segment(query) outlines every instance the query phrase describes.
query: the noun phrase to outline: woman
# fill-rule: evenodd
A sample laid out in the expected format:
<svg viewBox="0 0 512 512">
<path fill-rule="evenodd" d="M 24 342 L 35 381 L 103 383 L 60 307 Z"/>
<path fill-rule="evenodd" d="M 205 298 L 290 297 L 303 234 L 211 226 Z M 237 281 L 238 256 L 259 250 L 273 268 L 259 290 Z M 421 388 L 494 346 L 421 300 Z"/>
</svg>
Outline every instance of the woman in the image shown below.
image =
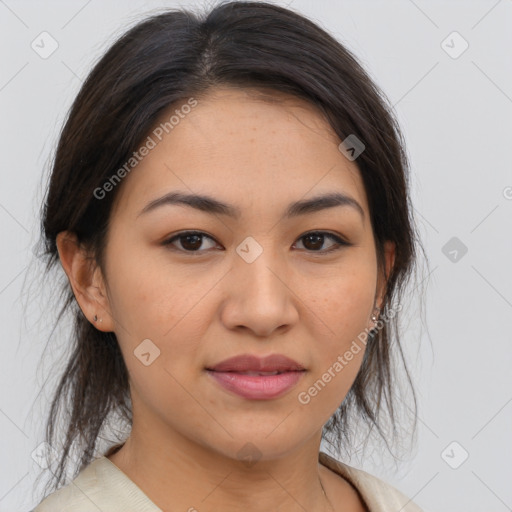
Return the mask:
<svg viewBox="0 0 512 512">
<path fill-rule="evenodd" d="M 379 91 L 350 53 L 321 28 L 292 11 L 262 2 L 222 3 L 202 18 L 185 11 L 172 11 L 143 20 L 116 42 L 94 68 L 75 100 L 60 138 L 44 209 L 43 230 L 49 269 L 59 261 L 68 278 L 66 307 L 74 308 L 73 353 L 53 402 L 47 429 L 48 444 L 56 446 L 55 420 L 67 393 L 70 401 L 66 439 L 54 480 L 54 491 L 37 506 L 34 512 L 217 510 L 272 511 L 419 511 L 418 507 L 391 486 L 320 451 L 322 439 L 337 448 L 348 448 L 358 416 L 383 434 L 386 414 L 393 425 L 393 343 L 401 354 L 396 323 L 400 295 L 415 262 L 415 238 L 407 185 L 407 163 L 400 132 Z M 129 435 L 96 457 L 96 443 L 114 415 L 130 424 Z M 79 475 L 58 490 L 72 447 L 78 445 Z"/>
</svg>

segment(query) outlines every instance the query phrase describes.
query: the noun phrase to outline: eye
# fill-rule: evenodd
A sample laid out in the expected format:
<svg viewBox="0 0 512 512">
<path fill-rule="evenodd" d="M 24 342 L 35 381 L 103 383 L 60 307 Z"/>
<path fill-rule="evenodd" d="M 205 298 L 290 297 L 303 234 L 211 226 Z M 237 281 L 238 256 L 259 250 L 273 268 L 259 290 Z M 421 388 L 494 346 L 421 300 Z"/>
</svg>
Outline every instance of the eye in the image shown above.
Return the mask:
<svg viewBox="0 0 512 512">
<path fill-rule="evenodd" d="M 173 250 L 191 253 L 195 252 L 198 253 L 206 252 L 206 250 L 214 248 L 216 241 L 204 232 L 196 231 L 183 231 L 162 242 L 162 245 L 169 246 Z M 307 252 L 325 253 L 332 252 L 339 249 L 344 246 L 348 246 L 353 245 L 338 236 L 328 232 L 322 231 L 313 231 L 303 235 L 297 240 L 302 241 L 303 245 Z M 330 245 L 328 249 L 321 249 L 327 239 L 335 242 Z M 205 239 L 209 240 L 214 243 L 209 247 L 203 247 L 203 243 Z M 174 244 L 178 242 L 181 248 Z"/>
<path fill-rule="evenodd" d="M 204 247 L 203 250 L 198 250 L 201 248 L 204 239 L 208 239 L 215 243 L 215 240 L 211 237 L 202 232 L 196 231 L 190 231 L 186 232 L 182 232 L 175 235 L 169 239 L 163 242 L 163 245 L 169 246 L 173 245 L 175 241 L 179 242 L 182 248 L 174 247 L 171 248 L 179 251 L 190 252 L 204 252 Z"/>
<path fill-rule="evenodd" d="M 339 249 L 343 246 L 348 246 L 352 245 L 341 238 L 331 233 L 323 231 L 314 231 L 301 236 L 298 240 L 304 240 L 303 245 L 309 252 L 316 252 L 323 253 L 332 252 Z M 327 249 L 319 250 L 323 245 L 326 239 L 334 240 L 334 243 Z"/>
</svg>

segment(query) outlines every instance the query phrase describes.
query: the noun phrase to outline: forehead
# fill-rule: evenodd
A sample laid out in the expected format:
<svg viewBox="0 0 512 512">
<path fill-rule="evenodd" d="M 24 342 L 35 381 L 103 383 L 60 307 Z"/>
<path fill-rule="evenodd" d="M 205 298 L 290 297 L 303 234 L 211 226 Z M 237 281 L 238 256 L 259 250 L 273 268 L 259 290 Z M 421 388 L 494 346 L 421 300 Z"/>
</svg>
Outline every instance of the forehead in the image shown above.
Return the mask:
<svg viewBox="0 0 512 512">
<path fill-rule="evenodd" d="M 256 205 L 285 203 L 320 192 L 340 191 L 352 196 L 367 210 L 366 195 L 357 164 L 345 158 L 338 148 L 340 139 L 317 109 L 304 100 L 278 92 L 224 88 L 218 88 L 202 96 L 194 98 L 195 104 L 188 97 L 174 104 L 161 115 L 148 135 L 152 141 L 152 147 L 123 180 L 116 201 L 116 209 L 140 209 L 147 202 L 159 195 L 174 190 L 208 194 L 238 205 L 242 210 Z"/>
</svg>

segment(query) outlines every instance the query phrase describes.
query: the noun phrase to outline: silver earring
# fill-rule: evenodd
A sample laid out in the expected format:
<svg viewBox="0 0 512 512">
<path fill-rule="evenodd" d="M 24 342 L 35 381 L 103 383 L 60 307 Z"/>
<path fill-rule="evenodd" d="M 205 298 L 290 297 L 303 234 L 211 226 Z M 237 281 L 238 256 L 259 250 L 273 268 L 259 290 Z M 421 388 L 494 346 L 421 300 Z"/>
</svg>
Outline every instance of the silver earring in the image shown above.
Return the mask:
<svg viewBox="0 0 512 512">
<path fill-rule="evenodd" d="M 96 322 L 98 319 L 97 315 L 94 315 L 94 321 Z"/>
</svg>

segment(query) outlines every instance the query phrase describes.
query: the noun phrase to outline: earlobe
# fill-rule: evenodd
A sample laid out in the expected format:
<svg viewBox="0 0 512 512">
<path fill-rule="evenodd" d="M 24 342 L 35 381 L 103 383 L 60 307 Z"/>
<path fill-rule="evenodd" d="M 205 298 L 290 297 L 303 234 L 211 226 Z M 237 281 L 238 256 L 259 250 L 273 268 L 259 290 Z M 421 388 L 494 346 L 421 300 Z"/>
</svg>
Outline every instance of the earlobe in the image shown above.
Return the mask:
<svg viewBox="0 0 512 512">
<path fill-rule="evenodd" d="M 83 313 L 96 328 L 106 332 L 113 331 L 113 324 L 110 312 L 110 307 L 101 270 L 89 253 L 78 241 L 75 233 L 64 231 L 58 234 L 56 240 L 60 261 L 68 279 L 76 300 Z"/>
</svg>

